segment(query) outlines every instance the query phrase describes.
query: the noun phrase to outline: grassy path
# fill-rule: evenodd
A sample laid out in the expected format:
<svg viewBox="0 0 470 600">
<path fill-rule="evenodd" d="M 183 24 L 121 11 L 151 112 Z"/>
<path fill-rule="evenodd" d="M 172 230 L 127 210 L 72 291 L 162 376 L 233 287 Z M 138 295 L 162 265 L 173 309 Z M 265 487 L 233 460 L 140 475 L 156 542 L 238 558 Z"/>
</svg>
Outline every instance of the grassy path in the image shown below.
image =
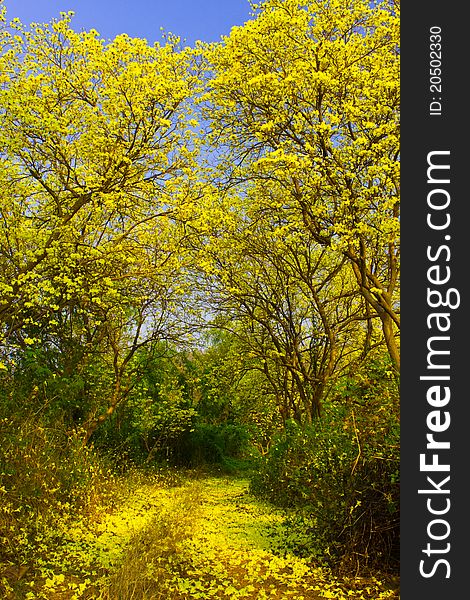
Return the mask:
<svg viewBox="0 0 470 600">
<path fill-rule="evenodd" d="M 282 515 L 267 504 L 253 498 L 248 492 L 248 482 L 241 479 L 206 478 L 169 488 L 155 483 L 141 483 L 126 497 L 121 497 L 112 510 L 90 517 L 85 515 L 61 531 L 54 552 L 48 554 L 38 572 L 38 576 L 23 584 L 21 594 L 12 594 L 11 599 L 82 600 L 149 600 L 234 599 L 243 598 L 256 600 L 273 599 L 319 600 L 324 598 L 345 599 L 382 599 L 397 598 L 398 594 L 382 589 L 377 582 L 340 582 L 335 580 L 328 571 L 312 567 L 304 560 L 288 553 L 281 556 L 272 550 L 272 544 L 282 527 Z"/>
<path fill-rule="evenodd" d="M 288 553 L 282 557 L 272 551 L 273 542 L 282 527 L 282 515 L 267 504 L 253 498 L 248 492 L 248 481 L 235 479 L 206 478 L 168 492 L 163 506 L 158 509 L 156 515 L 132 541 L 121 570 L 114 574 L 108 595 L 109 600 L 119 598 L 166 598 L 170 599 L 226 598 L 318 600 L 324 598 L 334 598 L 340 600 L 347 598 L 397 598 L 396 594 L 383 590 L 374 582 L 358 584 L 335 581 L 328 571 L 313 568 L 304 560 Z M 122 588 L 123 584 L 130 581 L 134 584 L 133 592 Z"/>
<path fill-rule="evenodd" d="M 313 573 L 304 560 L 291 555 L 284 557 L 276 556 L 271 549 L 272 542 L 278 528 L 282 527 L 282 517 L 269 506 L 253 499 L 247 492 L 247 482 L 239 480 L 229 480 L 207 479 L 204 483 L 202 506 L 198 531 L 193 540 L 195 548 L 199 549 L 198 567 L 203 574 L 203 581 L 210 574 L 213 585 L 217 584 L 217 593 L 219 598 L 295 598 L 299 599 L 340 598 L 342 594 L 339 588 L 321 576 L 321 571 Z"/>
</svg>

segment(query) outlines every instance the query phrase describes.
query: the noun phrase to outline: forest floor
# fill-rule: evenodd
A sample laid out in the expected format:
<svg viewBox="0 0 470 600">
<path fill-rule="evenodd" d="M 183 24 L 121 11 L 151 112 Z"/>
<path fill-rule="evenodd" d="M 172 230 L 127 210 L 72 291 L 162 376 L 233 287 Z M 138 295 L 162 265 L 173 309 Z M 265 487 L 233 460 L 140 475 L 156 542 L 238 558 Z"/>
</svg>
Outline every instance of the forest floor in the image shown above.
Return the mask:
<svg viewBox="0 0 470 600">
<path fill-rule="evenodd" d="M 399 598 L 398 591 L 374 578 L 336 579 L 326 568 L 316 567 L 288 551 L 280 552 L 283 523 L 283 513 L 250 495 L 247 481 L 242 479 L 204 476 L 198 479 L 175 481 L 172 486 L 143 480 L 117 495 L 113 506 L 95 514 L 76 515 L 73 521 L 64 521 L 62 529 L 55 532 L 55 543 L 51 551 L 51 540 L 44 542 L 44 554 L 37 557 L 34 565 L 23 565 L 14 572 L 2 573 L 8 582 L 6 598 L 28 600 L 38 599 L 53 600 L 129 600 L 238 599 L 276 599 L 317 600 L 325 598 L 344 599 L 384 599 Z"/>
</svg>

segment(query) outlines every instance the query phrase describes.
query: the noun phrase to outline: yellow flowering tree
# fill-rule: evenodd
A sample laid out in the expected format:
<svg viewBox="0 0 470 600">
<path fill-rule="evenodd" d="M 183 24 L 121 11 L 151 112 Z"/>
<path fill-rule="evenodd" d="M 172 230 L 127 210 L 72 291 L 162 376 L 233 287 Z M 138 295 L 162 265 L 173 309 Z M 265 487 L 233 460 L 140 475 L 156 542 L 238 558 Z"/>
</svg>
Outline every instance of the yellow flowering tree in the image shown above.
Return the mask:
<svg viewBox="0 0 470 600">
<path fill-rule="evenodd" d="M 190 101 L 199 85 L 190 50 L 179 49 L 177 40 L 170 37 L 164 45 L 122 35 L 107 43 L 94 31 L 77 33 L 70 27 L 71 14 L 61 14 L 61 18 L 45 25 L 33 24 L 27 29 L 15 18 L 0 34 L 0 213 L 0 333 L 4 360 L 16 350 L 37 344 L 52 346 L 59 339 L 72 336 L 85 353 L 106 353 L 114 381 L 107 414 L 112 412 L 122 396 L 125 374 L 137 349 L 149 341 L 177 335 L 175 316 L 185 291 L 186 257 L 181 245 L 185 225 L 193 210 L 193 176 L 197 147 Z M 104 415 L 95 418 L 91 430 Z"/>
<path fill-rule="evenodd" d="M 218 326 L 231 331 L 252 360 L 251 368 L 260 371 L 266 387 L 274 398 L 283 422 L 292 418 L 301 423 L 309 423 L 320 414 L 321 404 L 331 385 L 344 371 L 361 362 L 380 337 L 373 326 L 363 299 L 356 286 L 346 256 L 330 253 L 316 241 L 309 231 L 294 224 L 282 210 L 262 214 L 249 194 L 245 198 L 220 195 L 216 211 L 213 197 L 213 230 L 202 250 L 198 263 L 204 271 L 202 290 L 207 299 L 207 314 L 212 313 Z"/>
<path fill-rule="evenodd" d="M 399 60 L 399 10 L 397 2 L 356 0 L 267 0 L 257 6 L 255 18 L 241 27 L 235 27 L 222 43 L 208 50 L 209 78 L 204 115 L 210 120 L 212 142 L 217 145 L 218 180 L 250 196 L 253 204 L 262 215 L 283 213 L 290 226 L 308 231 L 317 244 L 347 259 L 358 289 L 366 301 L 371 318 L 379 320 L 387 348 L 395 367 L 399 368 Z"/>
</svg>

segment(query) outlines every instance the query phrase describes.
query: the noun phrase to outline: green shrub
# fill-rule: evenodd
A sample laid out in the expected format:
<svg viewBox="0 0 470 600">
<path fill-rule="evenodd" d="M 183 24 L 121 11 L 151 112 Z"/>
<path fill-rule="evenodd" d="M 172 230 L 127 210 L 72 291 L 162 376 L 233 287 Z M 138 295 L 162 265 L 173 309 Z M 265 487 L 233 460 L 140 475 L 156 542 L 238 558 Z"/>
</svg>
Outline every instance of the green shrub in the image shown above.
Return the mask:
<svg viewBox="0 0 470 600">
<path fill-rule="evenodd" d="M 268 454 L 258 460 L 258 468 L 251 477 L 251 491 L 282 506 L 296 509 L 287 520 L 290 544 L 295 552 L 325 560 L 332 566 L 351 572 L 373 568 L 396 570 L 399 557 L 399 431 L 397 402 L 393 382 L 383 377 L 383 370 L 375 378 L 370 378 L 360 394 L 360 386 L 356 379 L 355 396 L 350 395 L 352 384 L 341 383 L 350 391 L 344 396 L 340 385 L 334 400 L 326 404 L 322 419 L 309 426 L 301 427 L 296 422 L 288 422 L 284 431 L 275 437 Z"/>
</svg>

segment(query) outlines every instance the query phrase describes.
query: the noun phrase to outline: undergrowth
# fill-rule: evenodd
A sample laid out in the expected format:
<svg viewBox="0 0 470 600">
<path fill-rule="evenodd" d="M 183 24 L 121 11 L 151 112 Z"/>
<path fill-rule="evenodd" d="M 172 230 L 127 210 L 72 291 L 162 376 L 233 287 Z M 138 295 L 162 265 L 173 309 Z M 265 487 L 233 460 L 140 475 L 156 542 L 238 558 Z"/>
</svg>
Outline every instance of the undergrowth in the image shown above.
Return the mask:
<svg viewBox="0 0 470 600">
<path fill-rule="evenodd" d="M 125 474 L 118 475 L 108 460 L 83 443 L 83 435 L 79 430 L 67 435 L 59 426 L 55 427 L 32 416 L 25 418 L 16 416 L 0 419 L 0 560 L 0 597 L 16 600 L 35 598 L 52 599 L 52 590 L 59 584 L 65 585 L 71 598 L 82 593 L 103 571 L 100 560 L 93 552 L 95 535 L 93 531 L 106 515 L 121 509 L 125 498 L 129 496 L 130 490 L 150 484 L 168 487 L 180 484 L 182 477 L 169 470 L 145 471 L 131 467 Z"/>
<path fill-rule="evenodd" d="M 379 570 L 397 574 L 399 565 L 399 421 L 395 383 L 380 364 L 367 372 L 359 374 L 337 386 L 335 401 L 325 403 L 323 418 L 311 424 L 300 425 L 293 421 L 287 422 L 285 429 L 274 437 L 269 452 L 258 460 L 257 468 L 252 471 L 250 488 L 253 493 L 283 507 L 295 509 L 286 520 L 285 543 L 298 555 L 327 564 L 340 573 L 367 574 Z"/>
</svg>

